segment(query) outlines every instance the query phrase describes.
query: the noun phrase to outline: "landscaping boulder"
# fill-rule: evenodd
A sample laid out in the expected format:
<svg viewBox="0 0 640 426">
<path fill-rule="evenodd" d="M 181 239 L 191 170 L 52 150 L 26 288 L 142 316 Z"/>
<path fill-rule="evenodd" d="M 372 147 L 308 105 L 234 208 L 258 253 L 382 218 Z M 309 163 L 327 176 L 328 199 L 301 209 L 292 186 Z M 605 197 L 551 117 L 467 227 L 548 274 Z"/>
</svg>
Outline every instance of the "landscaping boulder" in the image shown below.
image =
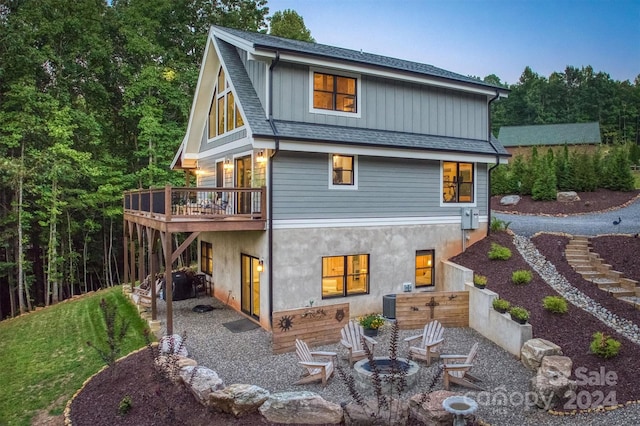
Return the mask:
<svg viewBox="0 0 640 426">
<path fill-rule="evenodd" d="M 575 191 L 565 191 L 563 192 L 558 192 L 557 194 L 557 198 L 556 198 L 558 202 L 571 202 L 580 201 L 580 199 L 578 195 Z"/>
<path fill-rule="evenodd" d="M 543 360 L 544 367 L 541 367 L 535 377 L 530 380 L 531 388 L 536 397 L 535 402 L 538 407 L 547 410 L 554 408 L 560 400 L 569 397 L 577 388 L 577 382 L 568 378 L 571 373 L 571 361 L 559 360 L 567 357 L 551 357 L 545 357 Z M 558 358 L 556 359 L 545 363 L 546 358 Z M 566 371 L 567 365 L 569 370 Z"/>
<path fill-rule="evenodd" d="M 409 400 L 410 410 L 412 417 L 427 425 L 440 426 L 447 426 L 453 424 L 453 415 L 445 410 L 443 406 L 443 401 L 449 397 L 457 394 L 446 390 L 439 390 L 430 393 L 425 396 L 424 394 L 416 394 Z"/>
<path fill-rule="evenodd" d="M 344 418 L 346 426 L 402 426 L 407 424 L 409 416 L 409 405 L 407 402 L 393 398 L 390 402 L 389 409 L 378 409 L 378 401 L 375 399 L 369 399 L 365 400 L 363 405 L 360 405 L 355 402 L 350 403 L 344 407 Z"/>
<path fill-rule="evenodd" d="M 201 404 L 206 405 L 209 400 L 209 396 L 213 392 L 224 389 L 225 386 L 223 382 L 215 372 L 206 367 L 188 366 L 180 369 L 180 376 L 187 387 Z"/>
<path fill-rule="evenodd" d="M 177 354 L 184 357 L 188 357 L 188 352 L 184 344 L 181 336 L 177 334 L 174 334 L 170 336 L 164 336 L 160 339 L 159 344 L 159 349 L 162 354 Z"/>
<path fill-rule="evenodd" d="M 343 416 L 343 411 L 340 405 L 325 400 L 320 396 L 310 391 L 302 391 L 298 392 L 290 392 L 274 393 L 260 406 L 259 411 L 269 422 L 288 424 L 341 424 Z"/>
<path fill-rule="evenodd" d="M 509 195 L 502 197 L 500 201 L 500 205 L 505 206 L 514 206 L 518 204 L 521 199 L 522 198 L 518 195 Z"/>
<path fill-rule="evenodd" d="M 538 371 L 538 374 L 542 374 L 551 377 L 561 375 L 567 378 L 571 377 L 572 369 L 572 361 L 569 357 L 556 355 L 546 356 L 542 359 L 541 365 Z"/>
<path fill-rule="evenodd" d="M 562 350 L 559 346 L 545 339 L 535 338 L 536 339 L 531 339 L 526 342 L 521 349 L 520 358 L 523 365 L 533 371 L 537 371 L 541 364 L 544 356 L 555 355 L 562 355 Z"/>
<path fill-rule="evenodd" d="M 256 385 L 242 384 L 233 384 L 223 389 L 209 394 L 208 406 L 216 410 L 232 414 L 237 417 L 239 417 L 253 412 L 257 412 L 258 408 L 268 399 L 270 392 Z"/>
</svg>

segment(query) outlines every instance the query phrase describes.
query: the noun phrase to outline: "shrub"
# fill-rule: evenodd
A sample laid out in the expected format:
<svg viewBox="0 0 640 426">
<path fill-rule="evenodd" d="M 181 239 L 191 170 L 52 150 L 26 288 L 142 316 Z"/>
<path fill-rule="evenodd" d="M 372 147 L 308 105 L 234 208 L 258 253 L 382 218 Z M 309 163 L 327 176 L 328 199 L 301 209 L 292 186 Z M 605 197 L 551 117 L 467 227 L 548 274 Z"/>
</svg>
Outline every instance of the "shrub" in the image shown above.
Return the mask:
<svg viewBox="0 0 640 426">
<path fill-rule="evenodd" d="M 568 309 L 567 300 L 560 296 L 546 296 L 543 300 L 543 308 L 553 313 L 563 314 L 567 313 Z"/>
<path fill-rule="evenodd" d="M 123 416 L 127 414 L 131 409 L 133 404 L 132 405 L 132 400 L 131 396 L 127 395 L 122 398 L 119 404 L 118 410 L 120 415 Z"/>
<path fill-rule="evenodd" d="M 379 314 L 370 313 L 359 318 L 359 322 L 362 327 L 366 329 L 377 329 L 384 325 L 384 318 Z"/>
<path fill-rule="evenodd" d="M 511 222 L 504 221 L 499 219 L 495 217 L 492 217 L 491 222 L 490 228 L 492 232 L 499 232 L 506 231 L 511 223 Z"/>
<path fill-rule="evenodd" d="M 499 311 L 506 312 L 510 307 L 510 302 L 504 299 L 497 298 L 493 300 L 492 304 L 493 308 Z"/>
<path fill-rule="evenodd" d="M 620 342 L 607 335 L 603 332 L 597 332 L 593 336 L 592 335 L 593 339 L 590 345 L 590 349 L 592 353 L 603 358 L 611 358 L 617 356 L 620 350 L 621 346 Z"/>
<path fill-rule="evenodd" d="M 514 318 L 519 320 L 526 321 L 529 319 L 529 311 L 523 308 L 518 306 L 513 306 L 509 311 L 510 315 Z"/>
<path fill-rule="evenodd" d="M 130 323 L 123 317 L 119 316 L 117 311 L 118 307 L 114 302 L 102 298 L 100 304 L 100 308 L 105 325 L 106 336 L 103 343 L 98 345 L 88 340 L 86 344 L 96 350 L 104 362 L 109 366 L 113 366 L 120 355 L 123 343 Z"/>
<path fill-rule="evenodd" d="M 473 278 L 473 284 L 479 287 L 483 287 L 486 286 L 487 282 L 487 277 L 482 275 L 479 275 L 475 274 Z"/>
<path fill-rule="evenodd" d="M 496 243 L 492 243 L 491 248 L 488 254 L 489 259 L 494 260 L 509 260 L 512 254 L 510 249 L 501 245 Z"/>
<path fill-rule="evenodd" d="M 532 274 L 530 271 L 526 270 L 517 270 L 512 273 L 512 282 L 517 285 L 521 285 L 528 284 L 532 279 Z"/>
</svg>

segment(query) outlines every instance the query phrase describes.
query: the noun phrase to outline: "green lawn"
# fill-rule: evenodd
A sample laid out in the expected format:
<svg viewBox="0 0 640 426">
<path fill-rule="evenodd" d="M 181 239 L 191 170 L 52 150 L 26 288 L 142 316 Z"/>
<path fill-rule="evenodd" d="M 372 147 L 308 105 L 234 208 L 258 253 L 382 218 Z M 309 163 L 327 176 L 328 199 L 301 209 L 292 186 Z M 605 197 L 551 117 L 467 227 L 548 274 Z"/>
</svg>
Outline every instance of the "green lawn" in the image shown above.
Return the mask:
<svg viewBox="0 0 640 426">
<path fill-rule="evenodd" d="M 0 425 L 30 425 L 32 417 L 40 410 L 46 410 L 54 415 L 62 413 L 67 402 L 87 378 L 100 369 L 105 364 L 96 351 L 85 343 L 90 341 L 98 345 L 106 338 L 105 326 L 99 304 L 102 298 L 114 301 L 118 307 L 118 314 L 129 320 L 130 327 L 125 340 L 122 356 L 145 345 L 143 331 L 146 325 L 123 293 L 121 285 L 113 288 L 53 306 L 13 319 L 0 322 Z"/>
</svg>

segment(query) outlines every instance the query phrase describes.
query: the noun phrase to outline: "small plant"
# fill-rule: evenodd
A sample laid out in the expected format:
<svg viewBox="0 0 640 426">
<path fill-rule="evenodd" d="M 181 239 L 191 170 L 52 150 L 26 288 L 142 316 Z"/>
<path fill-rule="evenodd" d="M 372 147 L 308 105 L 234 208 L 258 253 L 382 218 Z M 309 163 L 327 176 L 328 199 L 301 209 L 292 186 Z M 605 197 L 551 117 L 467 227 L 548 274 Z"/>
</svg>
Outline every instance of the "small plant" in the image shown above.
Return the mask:
<svg viewBox="0 0 640 426">
<path fill-rule="evenodd" d="M 120 354 L 122 345 L 128 329 L 129 323 L 125 320 L 117 316 L 117 305 L 110 301 L 108 301 L 103 298 L 100 303 L 100 309 L 102 313 L 105 324 L 106 338 L 103 345 L 97 346 L 91 341 L 86 342 L 88 346 L 95 349 L 106 364 L 110 366 L 114 365 Z"/>
<path fill-rule="evenodd" d="M 567 300 L 560 296 L 547 296 L 543 298 L 543 308 L 553 313 L 562 314 L 567 313 L 568 309 Z"/>
<path fill-rule="evenodd" d="M 513 306 L 509 311 L 510 314 L 512 319 L 518 322 L 523 324 L 527 322 L 529 318 L 529 311 L 523 308 L 518 306 Z"/>
<path fill-rule="evenodd" d="M 380 314 L 372 313 L 360 317 L 358 321 L 363 328 L 376 330 L 380 328 L 384 323 L 384 318 Z"/>
<path fill-rule="evenodd" d="M 593 336 L 592 335 L 593 339 L 590 345 L 590 349 L 592 353 L 596 355 L 606 359 L 611 358 L 617 356 L 619 352 L 621 347 L 621 343 L 603 332 L 597 332 Z"/>
<path fill-rule="evenodd" d="M 132 407 L 132 400 L 131 396 L 127 395 L 125 395 L 119 404 L 118 411 L 121 416 L 126 416 L 124 415 L 128 414 Z"/>
<path fill-rule="evenodd" d="M 512 222 L 507 222 L 499 219 L 495 217 L 492 217 L 490 226 L 490 230 L 493 232 L 499 232 L 506 231 L 510 225 L 511 223 Z"/>
<path fill-rule="evenodd" d="M 480 288 L 485 288 L 487 283 L 487 277 L 482 275 L 474 274 L 473 281 L 475 287 Z"/>
<path fill-rule="evenodd" d="M 496 243 L 492 243 L 491 248 L 488 254 L 489 259 L 494 260 L 506 260 L 510 259 L 512 254 L 510 249 L 501 245 Z"/>
<path fill-rule="evenodd" d="M 530 271 L 526 270 L 517 270 L 512 273 L 512 282 L 516 285 L 524 285 L 529 283 L 532 279 L 532 274 Z"/>
<path fill-rule="evenodd" d="M 492 305 L 495 310 L 499 312 L 504 313 L 508 311 L 510 307 L 510 302 L 504 299 L 497 298 L 493 300 Z"/>
</svg>

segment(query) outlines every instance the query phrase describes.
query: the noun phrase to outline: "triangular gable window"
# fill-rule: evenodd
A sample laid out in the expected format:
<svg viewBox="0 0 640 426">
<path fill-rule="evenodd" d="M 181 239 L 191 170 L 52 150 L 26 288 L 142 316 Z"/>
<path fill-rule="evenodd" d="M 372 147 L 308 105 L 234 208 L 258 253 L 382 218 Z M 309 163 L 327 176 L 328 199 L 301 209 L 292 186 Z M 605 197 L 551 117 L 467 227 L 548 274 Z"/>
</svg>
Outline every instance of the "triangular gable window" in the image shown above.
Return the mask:
<svg viewBox="0 0 640 426">
<path fill-rule="evenodd" d="M 216 86 L 213 95 L 209 112 L 208 129 L 208 137 L 211 139 L 240 127 L 244 125 L 244 122 L 237 106 L 229 84 L 225 77 L 224 69 L 221 67 L 218 74 Z"/>
</svg>

